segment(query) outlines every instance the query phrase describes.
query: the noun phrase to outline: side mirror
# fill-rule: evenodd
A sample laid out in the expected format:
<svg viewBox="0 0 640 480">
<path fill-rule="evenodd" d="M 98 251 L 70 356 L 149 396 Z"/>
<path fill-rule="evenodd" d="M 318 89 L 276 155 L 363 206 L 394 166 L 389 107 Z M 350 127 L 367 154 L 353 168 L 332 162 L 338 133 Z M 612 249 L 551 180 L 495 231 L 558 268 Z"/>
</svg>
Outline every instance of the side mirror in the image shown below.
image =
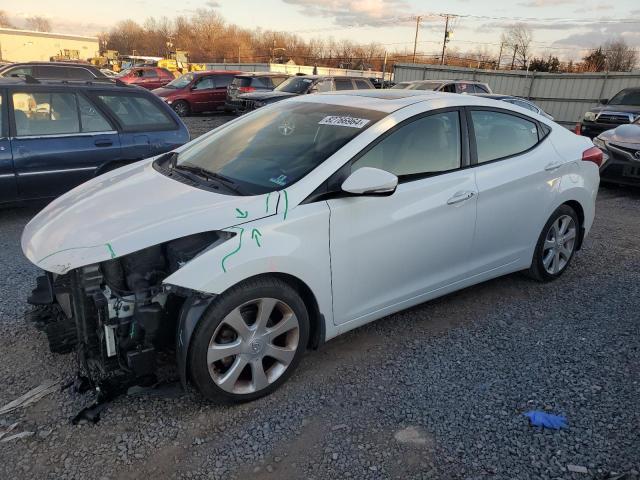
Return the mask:
<svg viewBox="0 0 640 480">
<path fill-rule="evenodd" d="M 395 192 L 398 184 L 398 177 L 391 173 L 380 169 L 369 167 L 362 167 L 355 171 L 343 182 L 341 187 L 343 191 L 356 195 L 390 195 Z"/>
<path fill-rule="evenodd" d="M 609 99 L 603 98 L 602 100 L 601 98 L 599 102 L 603 105 L 607 105 L 609 101 Z"/>
</svg>

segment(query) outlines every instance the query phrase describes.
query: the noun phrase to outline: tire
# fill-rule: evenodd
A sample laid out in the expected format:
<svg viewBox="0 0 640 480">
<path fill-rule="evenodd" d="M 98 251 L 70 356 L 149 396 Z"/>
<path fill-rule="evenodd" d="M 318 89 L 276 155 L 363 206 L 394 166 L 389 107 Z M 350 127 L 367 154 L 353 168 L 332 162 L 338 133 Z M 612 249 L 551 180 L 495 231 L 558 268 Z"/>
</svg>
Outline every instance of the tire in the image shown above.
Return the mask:
<svg viewBox="0 0 640 480">
<path fill-rule="evenodd" d="M 269 394 L 279 387 L 295 370 L 306 347 L 309 335 L 309 317 L 305 304 L 295 289 L 285 282 L 274 278 L 260 278 L 240 283 L 219 296 L 209 308 L 193 333 L 188 358 L 188 366 L 191 380 L 203 396 L 210 400 L 221 403 L 234 403 L 250 401 Z M 271 313 L 267 315 L 259 315 L 262 311 Z M 279 359 L 270 355 L 277 355 Z"/>
<path fill-rule="evenodd" d="M 187 101 L 182 100 L 180 100 L 175 102 L 172 106 L 173 110 L 181 117 L 185 117 L 189 115 L 190 113 L 190 106 Z"/>
<path fill-rule="evenodd" d="M 560 277 L 569 266 L 579 243 L 580 230 L 581 226 L 576 212 L 567 205 L 561 205 L 551 216 L 545 225 L 538 239 L 531 265 L 527 273 L 532 278 L 541 282 L 550 282 Z"/>
</svg>

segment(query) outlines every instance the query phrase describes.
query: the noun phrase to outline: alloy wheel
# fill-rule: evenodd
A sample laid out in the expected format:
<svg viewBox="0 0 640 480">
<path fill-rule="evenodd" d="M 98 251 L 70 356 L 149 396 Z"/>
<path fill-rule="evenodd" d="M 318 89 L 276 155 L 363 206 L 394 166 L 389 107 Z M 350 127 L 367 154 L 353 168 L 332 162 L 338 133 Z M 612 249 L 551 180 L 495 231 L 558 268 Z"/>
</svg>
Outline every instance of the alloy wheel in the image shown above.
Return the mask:
<svg viewBox="0 0 640 480">
<path fill-rule="evenodd" d="M 570 215 L 562 215 L 553 222 L 545 238 L 542 259 L 545 270 L 550 274 L 555 275 L 561 272 L 566 267 L 575 249 L 577 232 L 575 220 Z"/>
<path fill-rule="evenodd" d="M 218 387 L 228 392 L 236 394 L 254 393 L 267 387 L 278 379 L 287 369 L 293 360 L 298 348 L 300 332 L 298 319 L 291 307 L 281 300 L 270 298 L 259 298 L 245 303 L 235 308 L 220 322 L 210 341 L 207 354 L 207 363 L 211 377 Z"/>
</svg>

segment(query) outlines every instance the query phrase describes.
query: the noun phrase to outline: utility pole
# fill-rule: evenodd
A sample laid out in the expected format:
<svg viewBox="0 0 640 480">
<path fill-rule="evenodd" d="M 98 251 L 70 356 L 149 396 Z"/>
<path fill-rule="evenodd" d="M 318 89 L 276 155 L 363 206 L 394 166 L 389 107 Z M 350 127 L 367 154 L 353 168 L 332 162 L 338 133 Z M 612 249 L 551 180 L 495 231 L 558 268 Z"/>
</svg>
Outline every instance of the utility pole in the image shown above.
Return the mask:
<svg viewBox="0 0 640 480">
<path fill-rule="evenodd" d="M 422 17 L 417 15 L 416 20 L 416 26 L 414 44 L 413 56 L 413 60 L 412 63 L 415 63 L 416 57 L 417 42 L 418 36 L 419 27 Z"/>
<path fill-rule="evenodd" d="M 384 89 L 385 87 L 386 74 L 387 56 L 387 51 L 385 50 L 382 72 L 382 80 L 381 89 Z"/>
<path fill-rule="evenodd" d="M 447 14 L 446 17 L 445 29 L 444 34 L 441 60 L 440 64 L 444 66 L 445 52 L 446 46 L 449 41 L 450 33 L 448 28 L 449 26 L 449 21 L 450 15 Z"/>
<path fill-rule="evenodd" d="M 516 55 L 519 47 L 518 45 L 514 45 L 513 58 L 512 56 L 511 70 L 515 69 L 514 68 Z"/>
<path fill-rule="evenodd" d="M 499 70 L 500 68 L 501 60 L 504 44 L 504 42 L 501 42 L 500 47 L 499 54 L 496 66 L 494 70 Z"/>
</svg>

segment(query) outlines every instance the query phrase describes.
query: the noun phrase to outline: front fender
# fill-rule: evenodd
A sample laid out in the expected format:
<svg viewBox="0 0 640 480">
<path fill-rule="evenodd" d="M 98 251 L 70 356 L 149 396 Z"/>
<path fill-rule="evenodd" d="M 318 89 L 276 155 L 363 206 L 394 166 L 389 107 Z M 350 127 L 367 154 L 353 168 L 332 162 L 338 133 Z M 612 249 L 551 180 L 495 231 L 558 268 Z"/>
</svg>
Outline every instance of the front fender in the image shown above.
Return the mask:
<svg viewBox="0 0 640 480">
<path fill-rule="evenodd" d="M 208 294 L 220 294 L 243 280 L 262 274 L 277 273 L 288 274 L 304 282 L 312 291 L 318 303 L 320 311 L 329 323 L 333 321 L 331 297 L 331 284 L 329 242 L 329 209 L 325 202 L 319 202 L 299 206 L 294 209 L 265 218 L 226 229 L 236 235 L 231 239 L 200 255 L 165 279 L 164 283 Z"/>
</svg>

